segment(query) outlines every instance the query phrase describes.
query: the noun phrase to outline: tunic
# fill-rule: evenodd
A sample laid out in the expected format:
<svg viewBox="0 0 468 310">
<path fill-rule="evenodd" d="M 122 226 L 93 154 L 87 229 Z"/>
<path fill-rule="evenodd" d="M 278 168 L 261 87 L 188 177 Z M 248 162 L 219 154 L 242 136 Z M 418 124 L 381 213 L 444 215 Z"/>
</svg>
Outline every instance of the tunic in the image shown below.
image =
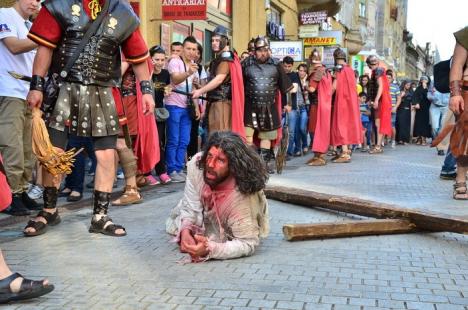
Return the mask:
<svg viewBox="0 0 468 310">
<path fill-rule="evenodd" d="M 268 204 L 263 191 L 248 195 L 244 195 L 237 190 L 234 180 L 214 189 L 208 188 L 203 179 L 203 171 L 199 169 L 197 164 L 201 157 L 201 153 L 197 153 L 187 165 L 188 174 L 183 197 L 172 211 L 170 216 L 166 222 L 166 231 L 170 234 L 178 236 L 183 229 L 188 228 L 197 233 L 203 233 L 208 239 L 208 246 L 210 250 L 208 259 L 227 259 L 252 255 L 260 242 L 260 238 L 265 238 L 269 233 L 268 220 Z"/>
</svg>

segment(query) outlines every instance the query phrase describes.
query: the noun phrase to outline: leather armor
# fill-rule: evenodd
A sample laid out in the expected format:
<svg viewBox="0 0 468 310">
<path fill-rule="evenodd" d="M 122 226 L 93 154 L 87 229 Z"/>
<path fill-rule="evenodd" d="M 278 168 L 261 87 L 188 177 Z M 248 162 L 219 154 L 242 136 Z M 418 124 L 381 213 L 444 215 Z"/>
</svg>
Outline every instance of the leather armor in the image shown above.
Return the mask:
<svg viewBox="0 0 468 310">
<path fill-rule="evenodd" d="M 119 86 L 121 79 L 121 66 L 120 45 L 139 27 L 139 20 L 126 0 L 110 0 L 109 12 L 94 35 L 92 36 L 77 60 L 69 72 L 66 81 L 86 85 L 93 85 L 107 87 Z M 50 0 L 43 3 L 60 25 L 63 32 L 62 38 L 54 52 L 51 68 L 52 72 L 59 73 L 65 66 L 69 59 L 74 53 L 87 30 L 91 26 L 92 22 L 84 10 L 82 0 Z M 77 5 L 80 9 L 77 13 Z"/>
<path fill-rule="evenodd" d="M 208 92 L 207 96 L 210 102 L 220 101 L 225 100 L 231 100 L 232 96 L 231 81 L 228 75 L 222 83 L 218 87 L 213 90 Z M 216 75 L 217 69 L 221 62 L 225 61 L 232 62 L 234 61 L 234 56 L 232 51 L 223 52 L 213 60 L 210 64 L 209 71 L 210 75 L 210 79 L 213 79 Z"/>
<path fill-rule="evenodd" d="M 246 126 L 264 131 L 270 131 L 280 127 L 280 122 L 277 109 L 275 103 L 275 99 L 278 89 L 279 75 L 278 66 L 280 65 L 278 61 L 271 58 L 262 64 L 256 62 L 255 58 L 249 57 L 244 61 L 243 66 L 245 101 L 245 107 L 244 122 Z"/>
<path fill-rule="evenodd" d="M 377 68 L 373 70 L 371 78 L 369 81 L 368 94 L 370 101 L 374 101 L 376 97 L 378 90 L 379 85 L 378 84 L 378 80 L 381 76 L 385 75 L 385 69 L 381 67 L 377 67 Z"/>
</svg>

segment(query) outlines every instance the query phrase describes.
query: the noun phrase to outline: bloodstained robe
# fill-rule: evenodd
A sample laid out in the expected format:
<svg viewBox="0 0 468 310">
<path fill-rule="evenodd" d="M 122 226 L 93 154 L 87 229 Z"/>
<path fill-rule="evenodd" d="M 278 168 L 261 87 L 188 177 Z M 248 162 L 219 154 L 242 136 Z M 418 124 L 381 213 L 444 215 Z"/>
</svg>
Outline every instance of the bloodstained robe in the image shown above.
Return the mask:
<svg viewBox="0 0 468 310">
<path fill-rule="evenodd" d="M 362 128 L 360 110 L 356 88 L 356 84 L 354 70 L 345 64 L 341 70 L 336 72 L 336 87 L 334 105 L 332 114 L 331 137 L 331 144 L 335 146 L 357 144 L 362 144 Z"/>
<path fill-rule="evenodd" d="M 204 259 L 227 259 L 252 255 L 260 242 L 260 238 L 265 238 L 269 232 L 268 204 L 263 190 L 249 195 L 243 194 L 238 190 L 234 179 L 227 180 L 212 190 L 203 180 L 203 170 L 198 168 L 198 162 L 201 157 L 201 153 L 197 153 L 187 164 L 187 178 L 183 197 L 172 211 L 166 222 L 166 232 L 178 237 L 183 229 L 189 228 L 194 234 L 203 234 L 208 240 L 209 255 Z"/>
<path fill-rule="evenodd" d="M 324 66 L 317 68 L 312 74 L 312 78 L 310 83 L 312 87 L 315 87 L 317 94 L 316 120 L 314 126 L 314 136 L 312 148 L 314 153 L 326 153 L 330 144 L 330 136 L 331 116 L 332 108 L 331 104 L 332 100 L 332 80 L 331 75 L 327 72 Z"/>
</svg>

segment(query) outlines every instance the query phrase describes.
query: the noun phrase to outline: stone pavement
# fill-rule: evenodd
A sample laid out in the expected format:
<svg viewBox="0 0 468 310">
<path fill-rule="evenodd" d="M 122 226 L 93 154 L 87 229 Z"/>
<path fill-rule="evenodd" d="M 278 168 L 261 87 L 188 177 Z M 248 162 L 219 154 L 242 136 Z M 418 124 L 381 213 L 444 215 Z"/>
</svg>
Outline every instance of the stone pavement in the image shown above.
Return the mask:
<svg viewBox="0 0 468 310">
<path fill-rule="evenodd" d="M 288 186 L 306 189 L 322 193 L 355 197 L 380 202 L 394 204 L 401 207 L 423 209 L 428 211 L 457 216 L 468 217 L 468 202 L 452 200 L 453 181 L 441 180 L 439 176 L 441 167 L 445 157 L 436 155 L 436 150 L 432 148 L 413 145 L 401 146 L 397 145 L 396 150 L 386 147 L 383 154 L 371 155 L 357 151 L 353 155 L 353 161 L 348 164 L 337 164 L 331 163 L 321 167 L 309 167 L 304 164 L 312 155 L 296 158 L 288 162 L 282 175 L 276 175 L 271 178 L 270 184 Z"/>
<path fill-rule="evenodd" d="M 90 208 L 64 212 L 62 223 L 44 235 L 33 238 L 23 238 L 21 233 L 24 223 L 3 227 L 0 233 L 0 245 L 12 269 L 35 279 L 46 277 L 56 286 L 56 290 L 47 296 L 24 303 L 2 306 L 2 309 L 238 309 L 360 309 L 425 309 L 436 310 L 453 309 L 468 310 L 468 236 L 448 233 L 427 233 L 289 242 L 283 240 L 282 225 L 286 223 L 337 221 L 348 219 L 341 215 L 270 201 L 271 232 L 253 256 L 234 260 L 187 264 L 180 263 L 184 257 L 164 231 L 165 221 L 171 209 L 181 196 L 181 192 L 170 193 L 171 189 L 181 185 L 171 185 L 164 190 L 145 193 L 145 203 L 129 207 L 112 207 L 111 214 L 116 222 L 125 224 L 129 235 L 121 239 L 87 233 L 91 212 Z M 373 167 L 371 156 L 357 154 L 352 165 L 329 166 L 333 171 L 299 169 L 304 158 L 294 159 L 282 176 L 274 176 L 271 181 L 284 185 L 299 184 L 301 171 L 303 176 L 314 175 L 308 181 L 312 190 L 331 189 L 336 183 L 341 193 L 365 198 L 374 197 L 379 193 L 388 193 L 383 198 L 391 202 L 410 202 L 423 199 L 430 205 L 429 192 L 421 193 L 420 189 L 437 183 L 437 161 L 424 151 L 411 147 L 405 150 L 389 151 L 375 160 L 408 170 L 410 177 L 404 179 L 402 171 L 383 166 L 385 179 L 381 181 L 372 172 L 364 173 L 359 168 Z M 404 188 L 391 173 L 399 174 L 400 183 L 414 181 L 420 172 L 420 186 L 398 195 L 398 189 Z M 338 169 L 344 169 L 364 178 L 360 191 L 358 182 L 350 175 L 338 174 Z M 449 193 L 432 193 L 435 199 L 446 199 L 447 206 L 452 204 Z M 391 155 L 407 158 L 404 165 Z M 329 173 L 337 174 L 341 179 L 333 182 Z M 451 182 L 440 182 L 448 191 Z M 362 191 L 371 185 L 376 189 Z"/>
</svg>

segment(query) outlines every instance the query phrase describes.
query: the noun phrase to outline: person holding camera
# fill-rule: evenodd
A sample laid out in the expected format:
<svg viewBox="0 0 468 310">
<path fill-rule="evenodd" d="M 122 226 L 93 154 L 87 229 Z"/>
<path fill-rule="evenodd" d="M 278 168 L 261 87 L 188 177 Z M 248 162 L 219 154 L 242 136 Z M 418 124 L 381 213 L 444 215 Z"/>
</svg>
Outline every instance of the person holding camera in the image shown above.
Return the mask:
<svg viewBox="0 0 468 310">
<path fill-rule="evenodd" d="M 192 98 L 182 94 L 173 92 L 165 98 L 165 106 L 169 112 L 169 117 L 167 121 L 167 133 L 166 156 L 167 169 L 170 177 L 173 182 L 185 182 L 186 176 L 183 170 L 185 163 L 185 157 L 190 138 L 192 118 L 199 119 L 200 115 L 198 104 L 192 102 Z M 181 56 L 171 58 L 168 64 L 168 69 L 170 76 L 171 84 L 171 88 L 184 92 L 190 93 L 192 91 L 193 81 L 199 79 L 198 69 L 198 65 L 195 61 L 197 57 L 198 45 L 196 40 L 193 36 L 189 36 L 183 42 L 183 47 Z"/>
</svg>

